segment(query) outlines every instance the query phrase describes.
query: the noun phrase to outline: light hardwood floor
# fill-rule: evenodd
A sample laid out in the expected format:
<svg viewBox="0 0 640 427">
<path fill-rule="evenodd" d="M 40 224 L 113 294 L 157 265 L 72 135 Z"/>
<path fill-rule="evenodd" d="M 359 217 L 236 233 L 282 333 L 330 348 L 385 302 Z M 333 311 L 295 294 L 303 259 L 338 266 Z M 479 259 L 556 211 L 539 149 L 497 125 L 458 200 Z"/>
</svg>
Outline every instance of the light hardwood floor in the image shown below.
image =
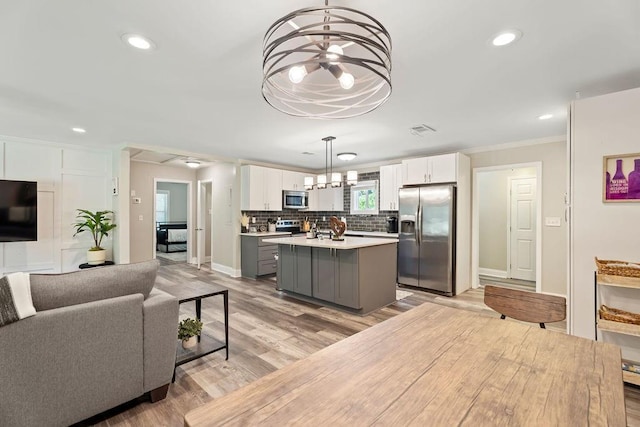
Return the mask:
<svg viewBox="0 0 640 427">
<path fill-rule="evenodd" d="M 482 290 L 471 290 L 453 298 L 441 297 L 414 289 L 402 289 L 413 294 L 367 316 L 352 315 L 334 309 L 296 301 L 276 291 L 274 279 L 258 280 L 234 279 L 203 267 L 200 271 L 188 264 L 163 261 L 157 281 L 176 286 L 186 281 L 199 281 L 207 283 L 216 283 L 229 288 L 230 360 L 225 361 L 223 352 L 215 353 L 181 366 L 177 369 L 175 382 L 170 388 L 166 399 L 154 404 L 142 400 L 134 401 L 80 424 L 85 425 L 114 426 L 182 426 L 184 414 L 204 403 L 233 391 L 271 372 L 309 355 L 344 338 L 426 302 L 438 303 L 497 317 L 496 313 L 482 305 Z M 203 299 L 203 319 L 206 328 L 219 338 L 223 338 L 222 298 Z M 628 424 L 640 426 L 640 389 L 625 386 Z M 194 316 L 195 310 L 193 304 L 182 304 L 181 317 Z M 562 323 L 554 327 L 563 331 L 566 325 Z M 552 330 L 555 325 L 546 325 Z"/>
</svg>

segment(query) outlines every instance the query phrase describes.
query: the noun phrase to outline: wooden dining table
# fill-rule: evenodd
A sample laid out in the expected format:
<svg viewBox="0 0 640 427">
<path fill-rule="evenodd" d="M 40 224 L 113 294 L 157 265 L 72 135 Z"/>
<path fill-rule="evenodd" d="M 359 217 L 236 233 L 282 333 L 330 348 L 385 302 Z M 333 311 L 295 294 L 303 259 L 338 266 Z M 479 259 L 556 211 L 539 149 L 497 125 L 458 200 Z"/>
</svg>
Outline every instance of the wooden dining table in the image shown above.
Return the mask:
<svg viewBox="0 0 640 427">
<path fill-rule="evenodd" d="M 265 426 L 304 425 L 317 426 L 408 425 L 431 426 L 503 426 L 622 426 L 626 425 L 620 349 L 616 346 L 475 313 L 428 303 L 424 304 L 356 334 L 187 413 L 185 419 L 185 426 L 257 425 Z"/>
</svg>

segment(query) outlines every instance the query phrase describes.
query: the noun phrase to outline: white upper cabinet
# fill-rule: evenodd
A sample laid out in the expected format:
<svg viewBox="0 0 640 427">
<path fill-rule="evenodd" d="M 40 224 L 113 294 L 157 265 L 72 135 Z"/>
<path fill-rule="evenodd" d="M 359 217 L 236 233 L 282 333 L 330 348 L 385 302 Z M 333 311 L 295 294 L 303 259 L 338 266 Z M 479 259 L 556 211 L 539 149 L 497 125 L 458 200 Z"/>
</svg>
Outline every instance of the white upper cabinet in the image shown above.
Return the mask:
<svg viewBox="0 0 640 427">
<path fill-rule="evenodd" d="M 282 210 L 282 170 L 250 165 L 245 165 L 241 167 L 241 209 L 246 210 L 269 211 L 278 211 Z"/>
<path fill-rule="evenodd" d="M 329 187 L 329 188 L 314 190 L 318 192 L 318 211 L 343 211 L 344 200 L 343 196 L 344 192 L 344 187 L 337 187 L 333 188 Z"/>
<path fill-rule="evenodd" d="M 282 180 L 283 190 L 287 190 L 304 191 L 304 180 L 305 174 L 303 173 L 285 170 L 282 170 Z"/>
<path fill-rule="evenodd" d="M 402 161 L 402 181 L 403 185 L 408 184 L 418 184 L 427 183 L 428 172 L 428 160 L 427 156 L 422 158 L 417 158 L 405 160 Z"/>
<path fill-rule="evenodd" d="M 429 163 L 430 183 L 437 183 L 456 182 L 458 169 L 457 166 L 459 153 L 451 153 L 453 154 L 438 155 L 429 157 Z"/>
<path fill-rule="evenodd" d="M 315 188 L 311 189 L 313 190 L 308 190 L 308 211 L 319 211 L 319 191 L 322 191 Z"/>
<path fill-rule="evenodd" d="M 413 184 L 442 183 L 453 182 L 457 182 L 458 172 L 458 161 L 459 153 L 446 154 L 413 159 L 403 160 L 402 165 L 402 185 Z"/>
<path fill-rule="evenodd" d="M 392 165 L 380 166 L 380 197 L 379 210 L 398 210 L 398 190 L 402 185 L 402 164 L 396 164 Z"/>
</svg>

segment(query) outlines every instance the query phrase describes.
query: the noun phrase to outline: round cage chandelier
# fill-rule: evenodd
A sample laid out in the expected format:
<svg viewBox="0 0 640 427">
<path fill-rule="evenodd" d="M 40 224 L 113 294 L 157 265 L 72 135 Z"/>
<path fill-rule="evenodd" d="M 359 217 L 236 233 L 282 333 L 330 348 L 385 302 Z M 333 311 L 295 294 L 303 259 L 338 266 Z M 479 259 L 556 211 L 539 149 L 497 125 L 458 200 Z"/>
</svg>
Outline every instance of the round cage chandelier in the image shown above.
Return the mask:
<svg viewBox="0 0 640 427">
<path fill-rule="evenodd" d="M 326 0 L 324 7 L 308 7 L 293 12 L 277 20 L 265 34 L 263 48 L 263 74 L 262 91 L 264 99 L 272 106 L 288 115 L 321 119 L 331 119 L 355 117 L 370 112 L 385 102 L 391 94 L 391 37 L 381 23 L 369 15 L 351 8 L 329 5 Z"/>
</svg>

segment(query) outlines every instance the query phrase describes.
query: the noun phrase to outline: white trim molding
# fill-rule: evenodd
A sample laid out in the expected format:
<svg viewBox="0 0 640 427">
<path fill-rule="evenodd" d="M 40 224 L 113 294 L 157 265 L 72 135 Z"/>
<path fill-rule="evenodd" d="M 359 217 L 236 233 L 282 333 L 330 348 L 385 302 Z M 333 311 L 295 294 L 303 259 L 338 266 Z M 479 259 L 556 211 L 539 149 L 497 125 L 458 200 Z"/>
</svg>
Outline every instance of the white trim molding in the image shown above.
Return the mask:
<svg viewBox="0 0 640 427">
<path fill-rule="evenodd" d="M 500 278 L 507 278 L 507 272 L 502 270 L 492 269 L 479 267 L 478 270 L 478 274 L 481 275 Z"/>
</svg>

